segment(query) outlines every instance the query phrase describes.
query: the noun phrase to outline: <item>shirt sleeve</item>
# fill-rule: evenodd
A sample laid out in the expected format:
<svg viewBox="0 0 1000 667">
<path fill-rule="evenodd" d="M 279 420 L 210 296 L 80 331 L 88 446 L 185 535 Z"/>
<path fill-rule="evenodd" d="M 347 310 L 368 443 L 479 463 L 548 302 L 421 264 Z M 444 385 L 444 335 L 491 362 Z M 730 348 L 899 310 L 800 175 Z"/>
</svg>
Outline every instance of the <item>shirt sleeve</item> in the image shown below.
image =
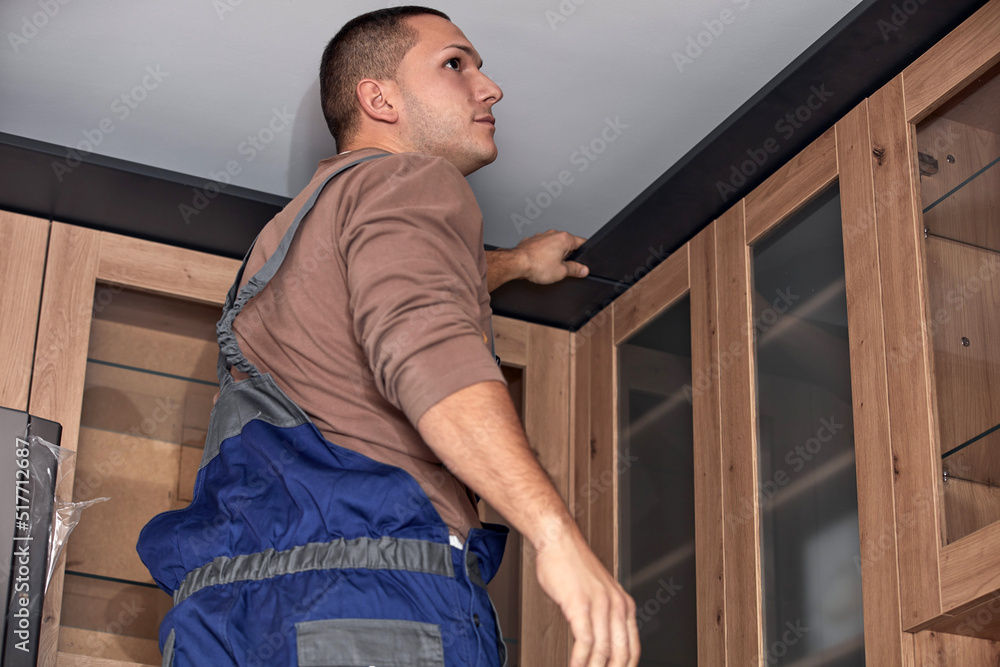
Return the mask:
<svg viewBox="0 0 1000 667">
<path fill-rule="evenodd" d="M 345 265 L 354 334 L 366 355 L 379 392 L 415 425 L 426 410 L 452 393 L 481 381 L 504 381 L 485 340 L 483 306 L 485 257 L 482 242 L 482 217 L 472 191 L 458 170 L 444 159 L 404 153 L 375 160 L 360 175 L 360 188 L 338 239 Z"/>
</svg>

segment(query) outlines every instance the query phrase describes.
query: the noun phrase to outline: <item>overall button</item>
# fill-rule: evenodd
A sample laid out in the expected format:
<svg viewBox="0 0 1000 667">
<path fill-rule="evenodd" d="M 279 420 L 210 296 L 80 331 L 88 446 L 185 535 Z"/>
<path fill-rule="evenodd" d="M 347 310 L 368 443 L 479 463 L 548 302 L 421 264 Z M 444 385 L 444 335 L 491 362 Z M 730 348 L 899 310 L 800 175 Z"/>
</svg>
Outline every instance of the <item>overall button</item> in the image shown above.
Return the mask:
<svg viewBox="0 0 1000 667">
<path fill-rule="evenodd" d="M 480 619 L 478 614 L 474 614 L 473 616 L 473 620 L 476 627 L 480 627 Z"/>
</svg>

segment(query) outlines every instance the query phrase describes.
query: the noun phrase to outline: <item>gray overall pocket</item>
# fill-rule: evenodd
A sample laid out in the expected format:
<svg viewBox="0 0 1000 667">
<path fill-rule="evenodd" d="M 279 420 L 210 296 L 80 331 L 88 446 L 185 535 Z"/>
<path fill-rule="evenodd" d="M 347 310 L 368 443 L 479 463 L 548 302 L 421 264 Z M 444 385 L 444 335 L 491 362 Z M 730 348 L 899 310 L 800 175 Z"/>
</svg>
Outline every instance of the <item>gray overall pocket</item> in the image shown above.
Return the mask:
<svg viewBox="0 0 1000 667">
<path fill-rule="evenodd" d="M 444 667 L 444 652 L 441 631 L 439 625 L 412 621 L 374 619 L 330 619 L 296 623 L 298 663 L 300 667 L 367 667 L 374 665 L 381 667 Z"/>
</svg>

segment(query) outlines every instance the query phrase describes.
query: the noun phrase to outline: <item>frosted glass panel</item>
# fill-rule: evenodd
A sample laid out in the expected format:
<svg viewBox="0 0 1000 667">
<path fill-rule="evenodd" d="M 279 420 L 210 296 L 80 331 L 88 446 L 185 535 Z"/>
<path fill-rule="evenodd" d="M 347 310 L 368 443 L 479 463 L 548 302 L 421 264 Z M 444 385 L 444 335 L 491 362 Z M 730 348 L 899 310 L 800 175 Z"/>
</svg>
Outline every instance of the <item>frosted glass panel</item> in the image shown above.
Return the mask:
<svg viewBox="0 0 1000 667">
<path fill-rule="evenodd" d="M 834 188 L 783 223 L 776 232 L 755 246 L 753 254 L 753 304 L 757 360 L 759 447 L 758 455 L 763 607 L 765 623 L 764 664 L 839 667 L 864 665 L 861 577 L 856 562 L 860 551 L 844 266 L 839 194 Z"/>
<path fill-rule="evenodd" d="M 619 347 L 619 399 L 620 421 L 618 470 L 620 509 L 620 571 L 622 584 L 637 602 L 642 648 L 641 665 L 693 666 L 697 664 L 696 599 L 694 525 L 693 412 L 683 388 L 691 383 L 690 301 L 687 296 L 644 327 Z M 599 493 L 600 480 L 593 481 L 591 491 Z"/>
</svg>

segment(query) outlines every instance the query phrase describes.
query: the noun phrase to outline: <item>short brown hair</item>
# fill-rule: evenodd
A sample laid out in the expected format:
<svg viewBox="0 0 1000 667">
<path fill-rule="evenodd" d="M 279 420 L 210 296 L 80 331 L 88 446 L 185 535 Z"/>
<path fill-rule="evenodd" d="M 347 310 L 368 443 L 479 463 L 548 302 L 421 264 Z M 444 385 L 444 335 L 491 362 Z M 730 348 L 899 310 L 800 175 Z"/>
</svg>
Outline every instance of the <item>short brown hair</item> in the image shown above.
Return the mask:
<svg viewBox="0 0 1000 667">
<path fill-rule="evenodd" d="M 320 69 L 320 91 L 323 113 L 330 131 L 339 147 L 357 130 L 360 112 L 356 100 L 356 89 L 358 82 L 365 78 L 393 80 L 400 62 L 405 55 L 416 43 L 418 33 L 404 20 L 411 16 L 427 14 L 438 16 L 450 21 L 449 17 L 440 11 L 418 6 L 400 6 L 373 11 L 356 17 L 343 26 L 324 49 Z"/>
</svg>

